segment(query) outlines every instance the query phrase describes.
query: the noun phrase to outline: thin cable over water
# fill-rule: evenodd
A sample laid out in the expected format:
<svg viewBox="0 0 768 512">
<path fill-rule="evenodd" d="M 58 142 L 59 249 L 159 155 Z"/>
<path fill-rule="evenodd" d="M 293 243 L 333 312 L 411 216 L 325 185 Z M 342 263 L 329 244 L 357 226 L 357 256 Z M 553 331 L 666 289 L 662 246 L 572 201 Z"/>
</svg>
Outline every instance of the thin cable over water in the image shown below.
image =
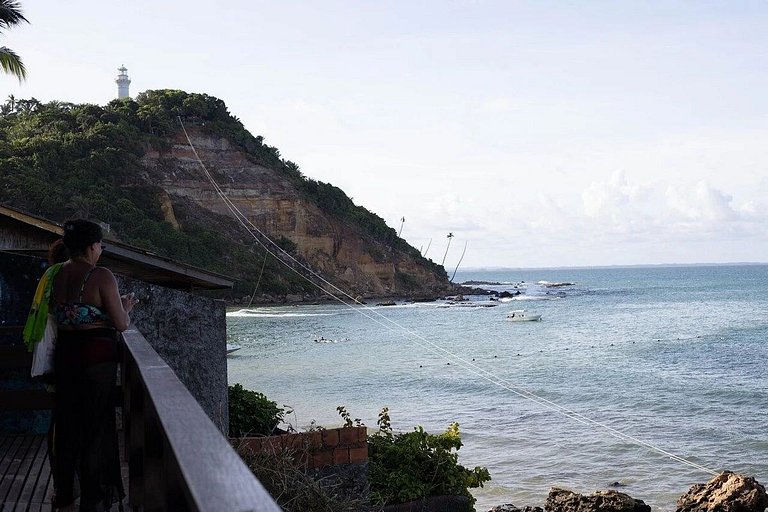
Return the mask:
<svg viewBox="0 0 768 512">
<path fill-rule="evenodd" d="M 263 248 L 270 255 L 333 299 L 395 334 L 407 334 L 406 339 L 425 349 L 450 360 L 474 375 L 512 393 L 582 424 L 599 428 L 616 438 L 639 445 L 680 463 L 713 475 L 718 472 L 616 429 L 556 403 L 512 383 L 432 342 L 419 333 L 404 326 L 359 301 L 298 260 L 282 248 L 248 219 L 227 196 L 207 169 L 192 142 L 179 115 L 178 119 L 189 145 L 206 177 L 233 216 Z M 322 286 L 297 270 L 296 265 L 328 288 Z M 349 302 L 337 295 L 333 291 L 347 298 Z M 264 240 L 270 244 L 277 252 L 273 251 Z"/>
</svg>

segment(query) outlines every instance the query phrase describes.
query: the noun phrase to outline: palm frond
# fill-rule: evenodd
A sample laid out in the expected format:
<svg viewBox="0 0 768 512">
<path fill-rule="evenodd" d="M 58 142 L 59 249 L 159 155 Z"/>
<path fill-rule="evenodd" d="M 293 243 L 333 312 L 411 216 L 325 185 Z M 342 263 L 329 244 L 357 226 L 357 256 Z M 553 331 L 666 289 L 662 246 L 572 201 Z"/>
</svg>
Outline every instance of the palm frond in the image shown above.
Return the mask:
<svg viewBox="0 0 768 512">
<path fill-rule="evenodd" d="M 0 67 L 5 73 L 14 75 L 21 81 L 26 78 L 26 70 L 24 65 L 19 56 L 12 50 L 6 47 L 0 47 Z"/>
<path fill-rule="evenodd" d="M 15 0 L 0 0 L 0 28 L 7 28 L 22 22 L 28 22 L 28 20 L 23 16 L 19 2 Z"/>
</svg>

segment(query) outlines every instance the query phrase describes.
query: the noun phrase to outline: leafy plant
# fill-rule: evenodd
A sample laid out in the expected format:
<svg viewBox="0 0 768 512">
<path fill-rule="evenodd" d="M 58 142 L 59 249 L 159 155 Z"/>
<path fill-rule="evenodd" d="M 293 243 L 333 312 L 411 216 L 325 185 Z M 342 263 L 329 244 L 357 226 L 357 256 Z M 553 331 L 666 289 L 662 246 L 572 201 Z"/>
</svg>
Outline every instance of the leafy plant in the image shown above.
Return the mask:
<svg viewBox="0 0 768 512">
<path fill-rule="evenodd" d="M 431 496 L 450 495 L 459 495 L 468 497 L 473 506 L 475 501 L 470 492 L 470 488 L 482 487 L 491 478 L 487 469 L 483 467 L 468 469 L 458 463 L 458 451 L 462 446 L 458 423 L 452 423 L 443 434 L 430 434 L 420 426 L 416 427 L 413 432 L 401 433 L 393 433 L 388 408 L 383 408 L 377 422 L 380 430 L 368 437 L 369 461 L 369 479 L 372 500 L 390 504 L 404 503 Z"/>
<path fill-rule="evenodd" d="M 229 410 L 229 425 L 231 437 L 242 437 L 248 435 L 271 435 L 279 423 L 283 420 L 284 410 L 277 406 L 276 402 L 270 400 L 261 393 L 245 389 L 238 383 L 228 388 Z"/>
<path fill-rule="evenodd" d="M 353 420 L 351 415 L 344 406 L 338 406 L 337 411 L 344 421 L 343 427 L 347 428 L 352 427 L 360 427 L 365 425 L 360 418 L 356 418 Z"/>
</svg>

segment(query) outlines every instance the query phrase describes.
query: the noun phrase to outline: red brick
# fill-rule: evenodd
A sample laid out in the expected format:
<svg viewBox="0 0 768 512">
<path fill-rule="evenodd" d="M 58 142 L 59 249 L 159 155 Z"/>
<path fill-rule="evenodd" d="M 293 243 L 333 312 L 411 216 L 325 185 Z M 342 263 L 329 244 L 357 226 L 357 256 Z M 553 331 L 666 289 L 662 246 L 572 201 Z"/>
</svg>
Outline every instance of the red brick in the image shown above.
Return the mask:
<svg viewBox="0 0 768 512">
<path fill-rule="evenodd" d="M 365 463 L 368 459 L 368 450 L 366 446 L 361 447 L 349 448 L 350 463 L 356 464 L 361 463 Z"/>
<path fill-rule="evenodd" d="M 250 450 L 256 452 L 260 450 L 261 444 L 259 440 L 255 438 L 242 438 L 237 442 L 236 446 L 239 446 L 247 450 Z"/>
<path fill-rule="evenodd" d="M 315 453 L 312 457 L 312 467 L 317 467 L 328 466 L 333 464 L 333 452 L 329 450 L 326 450 Z"/>
<path fill-rule="evenodd" d="M 274 438 L 264 438 L 261 443 L 261 451 L 267 453 L 275 453 L 280 450 L 280 443 L 278 439 Z"/>
<path fill-rule="evenodd" d="M 349 464 L 350 460 L 349 448 L 335 448 L 333 451 L 333 465 L 345 464 Z"/>
<path fill-rule="evenodd" d="M 358 442 L 363 443 L 367 444 L 367 427 L 361 427 L 359 428 L 358 429 Z"/>
<path fill-rule="evenodd" d="M 339 434 L 338 429 L 323 430 L 323 446 L 332 448 L 338 446 L 339 442 Z"/>
<path fill-rule="evenodd" d="M 307 445 L 308 449 L 313 451 L 321 448 L 323 444 L 322 431 L 315 431 L 313 432 L 309 432 L 304 435 Z"/>
<path fill-rule="evenodd" d="M 358 429 L 353 427 L 348 427 L 339 429 L 339 446 L 345 446 L 354 445 L 358 443 Z"/>
<path fill-rule="evenodd" d="M 282 442 L 283 446 L 291 450 L 300 451 L 305 449 L 305 441 L 303 435 L 299 433 L 294 434 L 287 434 L 282 436 Z"/>
</svg>

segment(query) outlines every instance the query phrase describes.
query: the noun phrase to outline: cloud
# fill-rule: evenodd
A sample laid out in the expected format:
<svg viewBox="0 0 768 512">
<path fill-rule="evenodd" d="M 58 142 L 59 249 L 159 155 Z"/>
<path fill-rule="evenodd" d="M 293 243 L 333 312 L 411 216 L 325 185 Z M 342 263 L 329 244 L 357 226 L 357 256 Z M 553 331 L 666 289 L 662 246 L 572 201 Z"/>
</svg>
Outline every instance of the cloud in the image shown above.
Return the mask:
<svg viewBox="0 0 768 512">
<path fill-rule="evenodd" d="M 646 216 L 645 211 L 651 207 L 652 200 L 650 190 L 642 186 L 628 183 L 624 171 L 619 170 L 613 173 L 607 182 L 592 182 L 581 194 L 584 215 L 590 219 L 597 219 L 617 225 Z"/>
<path fill-rule="evenodd" d="M 657 240 L 662 238 L 668 241 L 733 239 L 740 236 L 747 237 L 759 235 L 759 225 L 767 219 L 758 206 L 752 201 L 737 202 L 732 195 L 713 186 L 706 180 L 671 185 L 661 181 L 639 184 L 631 182 L 622 170 L 612 174 L 608 180 L 592 182 L 581 194 L 584 225 L 580 228 L 595 235 L 598 229 L 604 233 L 623 234 L 636 239 Z"/>
<path fill-rule="evenodd" d="M 741 216 L 732 206 L 733 197 L 714 188 L 707 181 L 700 181 L 691 188 L 668 187 L 665 195 L 670 211 L 686 221 L 703 223 L 735 221 L 740 220 Z"/>
</svg>

